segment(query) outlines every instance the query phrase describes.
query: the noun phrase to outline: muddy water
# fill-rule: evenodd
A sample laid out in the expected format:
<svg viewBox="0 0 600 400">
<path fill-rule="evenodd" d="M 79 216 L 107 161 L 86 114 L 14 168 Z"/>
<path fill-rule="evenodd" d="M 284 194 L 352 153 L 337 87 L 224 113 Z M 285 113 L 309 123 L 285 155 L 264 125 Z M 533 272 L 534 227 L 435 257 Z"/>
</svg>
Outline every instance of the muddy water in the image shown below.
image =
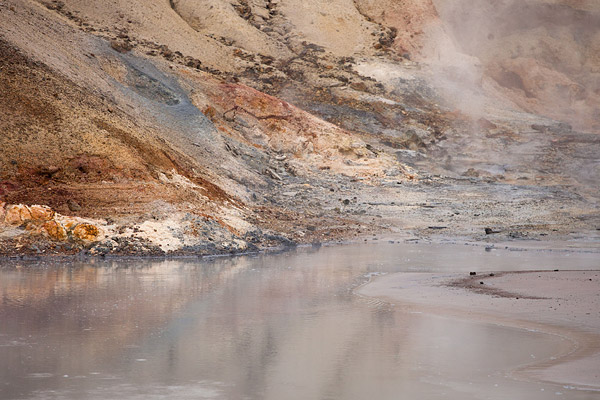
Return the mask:
<svg viewBox="0 0 600 400">
<path fill-rule="evenodd" d="M 374 274 L 404 271 L 486 271 L 493 270 L 597 268 L 597 254 L 490 251 L 478 247 L 381 244 L 298 249 L 284 254 L 223 258 L 207 261 L 187 260 L 117 262 L 111 261 L 74 264 L 6 264 L 0 268 L 0 399 L 418 399 L 600 399 L 600 393 L 579 391 L 548 384 L 515 381 L 507 376 L 513 368 L 555 356 L 570 346 L 564 339 L 544 334 L 405 312 L 396 307 L 353 294 L 353 289 Z"/>
</svg>

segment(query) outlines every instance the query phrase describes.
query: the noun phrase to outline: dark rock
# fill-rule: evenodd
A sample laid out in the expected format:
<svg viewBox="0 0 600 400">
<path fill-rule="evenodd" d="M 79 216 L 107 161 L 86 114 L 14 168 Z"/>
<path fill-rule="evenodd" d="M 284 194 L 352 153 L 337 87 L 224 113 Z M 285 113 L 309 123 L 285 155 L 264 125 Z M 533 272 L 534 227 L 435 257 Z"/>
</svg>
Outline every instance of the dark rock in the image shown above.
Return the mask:
<svg viewBox="0 0 600 400">
<path fill-rule="evenodd" d="M 397 28 L 393 27 L 390 27 L 389 29 L 382 33 L 379 39 L 379 44 L 380 44 L 385 47 L 389 47 L 389 46 L 393 45 L 394 42 L 397 35 Z"/>
<path fill-rule="evenodd" d="M 475 276 L 476 274 L 476 272 L 470 272 L 469 275 L 471 276 Z"/>
<path fill-rule="evenodd" d="M 70 211 L 75 212 L 80 211 L 82 207 L 74 200 L 73 199 L 69 199 L 67 202 L 67 205 Z"/>
<path fill-rule="evenodd" d="M 246 233 L 243 238 L 246 242 L 251 243 L 259 243 L 262 239 L 264 236 L 260 228 L 256 228 L 255 230 L 250 231 L 246 232 Z"/>
<path fill-rule="evenodd" d="M 511 238 L 516 239 L 527 237 L 528 235 L 527 233 L 519 232 L 510 232 L 508 236 Z"/>
<path fill-rule="evenodd" d="M 239 16 L 247 20 L 251 18 L 252 16 L 252 11 L 246 0 L 239 0 L 238 3 L 233 5 L 234 9 L 238 12 Z"/>
<path fill-rule="evenodd" d="M 368 88 L 366 84 L 362 82 L 353 82 L 350 86 L 351 88 L 355 90 L 364 92 L 368 92 Z"/>
<path fill-rule="evenodd" d="M 536 131 L 544 133 L 548 132 L 557 133 L 567 133 L 572 132 L 572 128 L 571 124 L 563 123 L 562 122 L 554 125 L 547 125 L 535 124 L 531 125 L 531 128 Z"/>
<path fill-rule="evenodd" d="M 537 124 L 532 124 L 531 126 L 531 130 L 532 129 L 539 132 L 546 132 L 548 129 L 548 127 L 543 125 Z"/>
<path fill-rule="evenodd" d="M 487 235 L 492 234 L 500 233 L 502 231 L 498 230 L 495 230 L 491 228 L 487 227 L 485 228 L 485 232 Z"/>
<path fill-rule="evenodd" d="M 128 52 L 133 49 L 133 45 L 127 40 L 120 40 L 115 39 L 110 42 L 111 48 L 120 53 L 124 53 Z"/>
<path fill-rule="evenodd" d="M 480 175 L 480 173 L 476 170 L 474 168 L 470 168 L 462 174 L 462 176 L 471 177 L 479 177 Z"/>
<path fill-rule="evenodd" d="M 281 245 L 288 247 L 293 247 L 297 246 L 297 243 L 281 235 L 273 234 L 265 234 L 264 237 L 266 240 L 275 242 Z"/>
</svg>

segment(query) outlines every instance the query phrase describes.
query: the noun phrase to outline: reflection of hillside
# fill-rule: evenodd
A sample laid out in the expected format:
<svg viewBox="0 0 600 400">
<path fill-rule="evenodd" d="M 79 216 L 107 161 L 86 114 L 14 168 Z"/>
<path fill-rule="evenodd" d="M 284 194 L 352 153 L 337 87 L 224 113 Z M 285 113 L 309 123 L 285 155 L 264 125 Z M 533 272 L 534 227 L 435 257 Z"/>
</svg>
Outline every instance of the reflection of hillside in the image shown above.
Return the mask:
<svg viewBox="0 0 600 400">
<path fill-rule="evenodd" d="M 304 249 L 278 255 L 215 259 L 211 261 L 142 261 L 116 264 L 74 265 L 68 268 L 54 267 L 3 268 L 0 273 L 0 398 L 47 398 L 48 390 L 55 390 L 58 398 L 98 399 L 151 396 L 162 390 L 173 398 L 193 398 L 195 392 L 223 393 L 224 398 L 290 399 L 323 398 L 365 399 L 376 389 L 379 399 L 394 398 L 399 389 L 410 398 L 435 397 L 439 388 L 421 380 L 424 370 L 462 379 L 494 370 L 526 353 L 513 344 L 516 333 L 504 333 L 495 328 L 451 323 L 404 313 L 377 302 L 354 296 L 349 289 L 363 273 L 413 268 L 455 268 L 448 254 L 421 247 L 351 246 L 338 248 Z M 501 261 L 489 253 L 462 247 L 451 250 L 452 260 L 461 265 L 468 255 L 467 271 L 476 263 L 490 267 Z M 530 260 L 533 253 L 502 258 L 504 266 Z M 518 334 L 518 342 L 532 348 L 537 337 Z M 488 355 L 500 346 L 512 349 L 493 358 Z M 455 371 L 455 359 L 469 360 L 460 371 Z M 554 348 L 545 341 L 539 341 L 539 352 Z M 468 350 L 455 344 L 466 343 Z M 537 261 L 547 263 L 541 255 Z"/>
<path fill-rule="evenodd" d="M 122 353 L 125 348 L 133 346 L 145 335 L 158 329 L 191 300 L 225 284 L 229 280 L 246 267 L 243 259 L 238 259 L 236 265 L 226 261 L 216 262 L 208 268 L 178 261 L 166 261 L 147 264 L 131 263 L 92 265 L 77 264 L 70 267 L 47 267 L 3 269 L 1 273 L 0 286 L 0 354 L 5 354 L 0 370 L 0 381 L 9 382 L 21 378 L 24 371 L 10 368 L 23 360 L 24 354 L 11 352 L 11 344 L 24 345 L 28 368 L 41 368 L 46 372 L 58 375 L 60 371 L 78 370 L 82 374 L 88 373 L 98 366 Z"/>
<path fill-rule="evenodd" d="M 276 354 L 280 346 L 278 338 L 302 332 L 287 320 L 300 308 L 306 308 L 306 319 L 324 313 L 323 304 L 316 310 L 308 310 L 330 296 L 330 290 L 339 287 L 339 282 L 349 282 L 355 273 L 352 268 L 339 268 L 340 258 L 321 257 L 317 264 L 320 268 L 308 268 L 310 253 L 292 260 L 287 255 L 275 256 L 269 271 L 258 271 L 264 257 L 252 258 L 218 259 L 200 265 L 186 261 L 164 261 L 142 264 L 135 262 L 115 265 L 109 262 L 94 265 L 76 264 L 69 267 L 39 266 L 3 268 L 0 281 L 0 318 L 3 322 L 0 331 L 0 353 L 3 359 L 0 380 L 4 382 L 20 382 L 30 373 L 51 373 L 55 378 L 64 375 L 86 375 L 95 371 L 113 372 L 122 367 L 123 355 L 130 352 L 150 352 L 156 359 L 156 372 L 169 370 L 174 377 L 197 375 L 199 371 L 192 367 L 200 359 L 211 372 L 215 364 L 237 357 L 245 358 L 235 365 L 244 371 L 252 364 L 268 364 L 269 354 Z M 14 338 L 26 338 L 18 348 L 9 346 Z M 21 369 L 11 368 L 24 360 L 26 365 Z M 240 273 L 244 273 L 244 279 L 237 279 Z M 168 343 L 163 339 L 170 336 Z M 139 358 L 153 358 L 146 355 Z"/>
</svg>

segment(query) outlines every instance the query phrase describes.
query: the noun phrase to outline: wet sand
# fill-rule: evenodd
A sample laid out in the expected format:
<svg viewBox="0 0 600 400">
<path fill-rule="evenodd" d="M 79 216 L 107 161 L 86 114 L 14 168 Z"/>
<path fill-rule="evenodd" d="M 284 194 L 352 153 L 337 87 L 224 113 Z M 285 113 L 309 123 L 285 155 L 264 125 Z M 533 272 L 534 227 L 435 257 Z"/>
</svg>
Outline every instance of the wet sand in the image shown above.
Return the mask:
<svg viewBox="0 0 600 400">
<path fill-rule="evenodd" d="M 422 273 L 397 273 L 379 277 L 359 289 L 357 293 L 365 296 L 382 298 L 409 312 L 424 312 L 459 319 L 536 331 L 566 338 L 572 342 L 570 349 L 545 360 L 536 360 L 526 366 L 516 366 L 511 373 L 514 378 L 561 384 L 565 386 L 600 391 L 600 270 L 586 271 L 549 271 L 515 272 L 464 274 Z"/>
</svg>

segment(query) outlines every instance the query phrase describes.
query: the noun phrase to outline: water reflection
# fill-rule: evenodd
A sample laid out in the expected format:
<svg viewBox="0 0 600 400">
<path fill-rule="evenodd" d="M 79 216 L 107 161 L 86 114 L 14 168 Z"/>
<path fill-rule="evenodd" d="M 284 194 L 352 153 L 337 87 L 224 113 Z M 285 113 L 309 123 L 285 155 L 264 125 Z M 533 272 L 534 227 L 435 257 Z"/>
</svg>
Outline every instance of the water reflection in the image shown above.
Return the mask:
<svg viewBox="0 0 600 400">
<path fill-rule="evenodd" d="M 555 254 L 497 255 L 484 252 L 482 248 L 379 245 L 298 250 L 278 255 L 223 258 L 200 262 L 196 260 L 78 263 L 69 265 L 7 265 L 0 269 L 0 399 L 67 399 L 160 398 L 293 399 L 502 398 L 546 398 L 540 389 L 555 390 L 552 386 L 510 381 L 502 372 L 513 366 L 553 355 L 562 344 L 557 338 L 487 325 L 478 325 L 416 314 L 408 314 L 383 303 L 353 295 L 351 289 L 366 279 L 364 274 L 405 270 L 435 270 L 520 269 L 524 260 L 529 268 L 582 267 L 596 263 L 594 256 Z M 568 398 L 590 398 L 588 393 L 572 392 Z"/>
</svg>

